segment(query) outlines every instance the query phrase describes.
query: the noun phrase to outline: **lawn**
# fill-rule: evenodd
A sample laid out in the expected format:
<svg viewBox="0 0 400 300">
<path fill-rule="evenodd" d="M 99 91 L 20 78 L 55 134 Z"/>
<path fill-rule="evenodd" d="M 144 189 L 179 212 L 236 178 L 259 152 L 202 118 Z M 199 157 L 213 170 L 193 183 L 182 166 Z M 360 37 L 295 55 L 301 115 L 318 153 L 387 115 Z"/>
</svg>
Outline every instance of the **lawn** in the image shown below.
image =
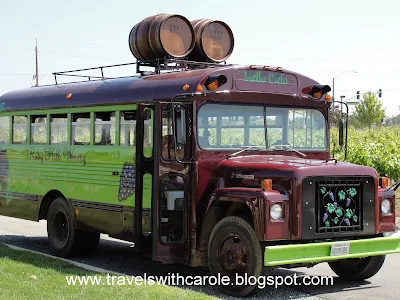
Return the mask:
<svg viewBox="0 0 400 300">
<path fill-rule="evenodd" d="M 85 270 L 77 267 L 64 261 L 25 251 L 20 251 L 11 249 L 5 245 L 0 244 L 0 299 L 92 299 L 177 299 L 194 299 L 199 300 L 212 299 L 216 299 L 197 292 L 161 285 L 117 285 L 108 285 L 103 283 L 103 285 L 67 285 L 66 276 L 87 275 L 93 275 L 102 276 L 106 282 L 105 278 L 106 274 L 101 274 Z"/>
</svg>

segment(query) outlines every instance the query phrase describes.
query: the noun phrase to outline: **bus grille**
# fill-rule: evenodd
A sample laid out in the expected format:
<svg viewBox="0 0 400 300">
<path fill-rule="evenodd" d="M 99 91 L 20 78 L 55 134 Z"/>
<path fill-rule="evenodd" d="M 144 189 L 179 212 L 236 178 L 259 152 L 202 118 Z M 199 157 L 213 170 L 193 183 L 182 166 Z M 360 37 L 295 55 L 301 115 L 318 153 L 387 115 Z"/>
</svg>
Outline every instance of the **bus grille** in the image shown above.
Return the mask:
<svg viewBox="0 0 400 300">
<path fill-rule="evenodd" d="M 363 194 L 362 196 L 363 191 L 362 187 L 363 181 L 359 180 L 321 180 L 317 182 L 316 188 L 317 200 L 316 206 L 317 226 L 316 231 L 317 233 L 358 231 L 362 230 Z"/>
</svg>

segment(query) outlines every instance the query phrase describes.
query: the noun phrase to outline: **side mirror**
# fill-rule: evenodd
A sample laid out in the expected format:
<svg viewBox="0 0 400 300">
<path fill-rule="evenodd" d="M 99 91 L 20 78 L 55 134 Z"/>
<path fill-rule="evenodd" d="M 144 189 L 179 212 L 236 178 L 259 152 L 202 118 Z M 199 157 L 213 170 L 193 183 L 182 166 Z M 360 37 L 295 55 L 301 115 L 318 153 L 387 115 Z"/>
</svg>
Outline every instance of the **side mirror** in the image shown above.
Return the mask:
<svg viewBox="0 0 400 300">
<path fill-rule="evenodd" d="M 178 105 L 174 107 L 174 113 L 175 131 L 176 141 L 178 145 L 182 145 L 186 144 L 186 117 L 185 108 L 181 106 Z"/>
<path fill-rule="evenodd" d="M 342 118 L 342 116 L 339 121 L 339 145 L 342 149 L 344 145 L 344 122 Z"/>
</svg>

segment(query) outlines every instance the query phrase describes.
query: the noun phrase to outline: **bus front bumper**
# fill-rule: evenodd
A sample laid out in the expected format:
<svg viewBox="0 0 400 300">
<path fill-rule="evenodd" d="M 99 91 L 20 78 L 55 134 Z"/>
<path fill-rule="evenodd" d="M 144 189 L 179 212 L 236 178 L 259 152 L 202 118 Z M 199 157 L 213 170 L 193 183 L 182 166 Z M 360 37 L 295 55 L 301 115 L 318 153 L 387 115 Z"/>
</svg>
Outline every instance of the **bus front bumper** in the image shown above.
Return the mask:
<svg viewBox="0 0 400 300">
<path fill-rule="evenodd" d="M 321 262 L 325 262 L 342 259 L 353 258 L 361 258 L 365 257 L 396 253 L 400 253 L 400 237 L 377 237 L 379 238 L 362 239 L 358 240 L 327 242 L 289 245 L 269 246 L 265 246 L 264 257 L 264 266 L 282 266 L 290 264 L 316 263 Z"/>
</svg>

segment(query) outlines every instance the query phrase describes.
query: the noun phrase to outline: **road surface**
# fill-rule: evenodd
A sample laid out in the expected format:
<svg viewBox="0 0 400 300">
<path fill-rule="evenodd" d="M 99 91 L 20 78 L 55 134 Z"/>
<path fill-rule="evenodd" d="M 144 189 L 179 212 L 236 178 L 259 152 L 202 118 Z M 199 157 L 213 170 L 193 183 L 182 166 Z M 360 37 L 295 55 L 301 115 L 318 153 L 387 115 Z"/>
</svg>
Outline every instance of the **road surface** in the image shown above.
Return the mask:
<svg viewBox="0 0 400 300">
<path fill-rule="evenodd" d="M 342 300 L 353 299 L 376 299 L 395 300 L 400 299 L 400 254 L 387 255 L 384 266 L 379 273 L 372 278 L 361 283 L 347 283 L 339 280 L 325 262 L 312 268 L 284 269 L 276 269 L 273 274 L 282 276 L 296 274 L 300 277 L 306 275 L 311 276 L 315 275 L 322 276 L 330 275 L 335 277 L 333 286 L 282 286 L 277 289 L 269 286 L 259 294 L 249 299 L 322 299 Z M 149 275 L 164 275 L 168 273 L 178 273 L 182 275 L 191 275 L 208 274 L 208 272 L 181 266 L 160 265 L 150 261 L 134 257 L 130 243 L 118 241 L 102 235 L 99 246 L 94 254 L 84 258 L 77 258 L 72 260 L 129 275 L 138 275 L 143 276 L 145 272 Z M 50 254 L 46 233 L 46 221 L 32 222 L 0 216 L 0 242 L 5 243 L 40 252 Z M 220 293 L 215 287 L 207 286 L 190 288 L 221 298 L 227 298 L 226 295 Z"/>
</svg>

